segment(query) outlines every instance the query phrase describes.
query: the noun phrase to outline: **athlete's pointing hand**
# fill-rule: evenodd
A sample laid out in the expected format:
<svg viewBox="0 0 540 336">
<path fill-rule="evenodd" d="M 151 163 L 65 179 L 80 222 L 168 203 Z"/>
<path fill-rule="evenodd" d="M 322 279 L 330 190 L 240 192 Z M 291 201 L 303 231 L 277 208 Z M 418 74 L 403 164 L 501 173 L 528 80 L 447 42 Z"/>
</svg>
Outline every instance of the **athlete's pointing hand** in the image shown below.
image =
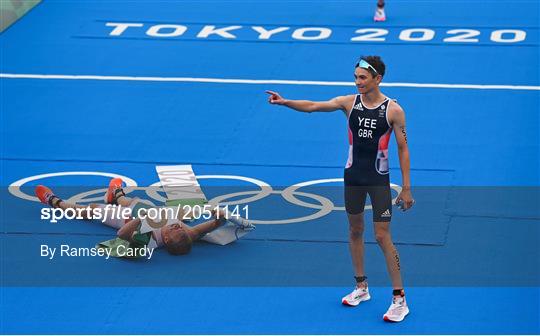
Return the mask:
<svg viewBox="0 0 540 336">
<path fill-rule="evenodd" d="M 279 94 L 279 93 L 267 90 L 265 92 L 270 95 L 268 98 L 268 102 L 271 104 L 283 105 L 285 103 L 285 99 L 282 98 Z"/>
</svg>

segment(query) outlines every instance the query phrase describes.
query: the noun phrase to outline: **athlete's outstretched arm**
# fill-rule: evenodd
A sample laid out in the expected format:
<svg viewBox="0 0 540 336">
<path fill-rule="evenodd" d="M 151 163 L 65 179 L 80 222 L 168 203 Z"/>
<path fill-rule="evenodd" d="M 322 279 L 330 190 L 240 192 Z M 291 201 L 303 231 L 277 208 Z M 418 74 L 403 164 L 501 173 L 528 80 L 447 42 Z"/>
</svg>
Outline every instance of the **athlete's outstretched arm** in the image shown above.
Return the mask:
<svg viewBox="0 0 540 336">
<path fill-rule="evenodd" d="M 212 211 L 212 216 L 217 218 L 212 220 L 204 222 L 200 224 L 196 225 L 191 228 L 191 232 L 193 232 L 192 240 L 198 240 L 208 233 L 218 228 L 226 222 L 225 215 L 221 210 L 218 217 L 216 211 Z"/>
<path fill-rule="evenodd" d="M 271 104 L 282 105 L 301 112 L 332 112 L 337 110 L 341 110 L 346 112 L 346 96 L 342 96 L 336 97 L 328 101 L 320 102 L 311 101 L 307 100 L 296 100 L 284 99 L 279 93 L 272 91 L 267 90 L 266 93 L 270 95 L 268 98 L 268 102 Z"/>
<path fill-rule="evenodd" d="M 117 231 L 117 235 L 118 237 L 127 241 L 132 241 L 133 234 L 136 232 L 141 222 L 139 218 L 138 218 L 131 220 L 125 224 Z"/>
<path fill-rule="evenodd" d="M 407 142 L 407 138 L 405 118 L 405 114 L 402 108 L 397 103 L 393 103 L 391 106 L 391 117 L 390 119 L 397 143 L 399 160 L 400 160 L 400 165 L 402 176 L 402 191 L 396 200 L 396 204 L 403 202 L 403 210 L 409 209 L 414 203 L 411 192 L 410 169 L 410 162 L 409 151 Z"/>
</svg>

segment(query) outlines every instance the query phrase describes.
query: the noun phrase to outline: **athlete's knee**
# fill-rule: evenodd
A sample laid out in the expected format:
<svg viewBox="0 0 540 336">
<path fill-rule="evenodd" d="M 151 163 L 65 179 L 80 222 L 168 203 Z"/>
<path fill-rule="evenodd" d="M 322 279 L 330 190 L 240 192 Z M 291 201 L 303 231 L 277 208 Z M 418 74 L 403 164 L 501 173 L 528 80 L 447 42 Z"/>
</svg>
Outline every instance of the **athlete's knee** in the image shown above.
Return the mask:
<svg viewBox="0 0 540 336">
<path fill-rule="evenodd" d="M 390 232 L 388 229 L 384 228 L 376 228 L 375 231 L 375 238 L 378 244 L 382 246 L 386 245 L 389 243 L 391 243 L 391 237 Z"/>
<path fill-rule="evenodd" d="M 364 230 L 364 223 L 363 214 L 360 214 L 356 215 L 349 215 L 349 235 L 351 239 L 351 240 L 360 239 L 362 238 Z"/>
<path fill-rule="evenodd" d="M 378 244 L 382 246 L 384 246 L 391 242 L 391 238 L 389 234 L 387 233 L 380 232 L 375 234 L 375 238 Z"/>
<path fill-rule="evenodd" d="M 355 240 L 362 239 L 364 231 L 364 225 L 362 224 L 360 225 L 349 225 L 349 235 L 351 240 Z"/>
<path fill-rule="evenodd" d="M 89 205 L 84 208 L 80 208 L 80 214 L 82 218 L 88 220 L 92 220 L 93 218 L 93 209 L 99 208 L 99 205 L 95 203 L 90 203 Z"/>
<path fill-rule="evenodd" d="M 100 204 L 94 203 L 90 203 L 88 206 L 92 209 L 99 208 L 101 207 Z"/>
</svg>

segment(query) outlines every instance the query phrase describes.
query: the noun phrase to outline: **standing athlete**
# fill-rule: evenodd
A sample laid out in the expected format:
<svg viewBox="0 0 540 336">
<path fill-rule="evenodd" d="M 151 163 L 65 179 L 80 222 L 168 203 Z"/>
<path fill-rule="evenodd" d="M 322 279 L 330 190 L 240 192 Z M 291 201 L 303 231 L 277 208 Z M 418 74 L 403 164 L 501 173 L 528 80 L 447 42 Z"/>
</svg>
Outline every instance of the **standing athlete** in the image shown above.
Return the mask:
<svg viewBox="0 0 540 336">
<path fill-rule="evenodd" d="M 389 309 L 383 316 L 385 321 L 401 322 L 409 312 L 401 279 L 399 254 L 392 241 L 390 230 L 390 224 L 392 213 L 392 202 L 389 177 L 388 154 L 388 143 L 393 129 L 397 143 L 402 177 L 403 188 L 396 200 L 396 204 L 403 210 L 411 208 L 414 203 L 410 188 L 410 164 L 405 125 L 405 117 L 403 109 L 393 100 L 381 93 L 379 85 L 385 73 L 385 65 L 379 56 L 367 56 L 361 58 L 355 67 L 354 78 L 359 93 L 354 95 L 340 96 L 324 102 L 285 99 L 276 92 L 268 91 L 270 104 L 282 105 L 301 112 L 330 112 L 342 109 L 348 119 L 349 155 L 344 172 L 345 194 L 345 205 L 348 216 L 350 236 L 350 250 L 355 273 L 356 288 L 341 300 L 344 305 L 355 306 L 370 299 L 367 280 L 364 270 L 364 208 L 367 194 L 369 194 L 373 210 L 373 219 L 376 239 L 384 254 L 393 289 L 393 299 Z"/>
</svg>

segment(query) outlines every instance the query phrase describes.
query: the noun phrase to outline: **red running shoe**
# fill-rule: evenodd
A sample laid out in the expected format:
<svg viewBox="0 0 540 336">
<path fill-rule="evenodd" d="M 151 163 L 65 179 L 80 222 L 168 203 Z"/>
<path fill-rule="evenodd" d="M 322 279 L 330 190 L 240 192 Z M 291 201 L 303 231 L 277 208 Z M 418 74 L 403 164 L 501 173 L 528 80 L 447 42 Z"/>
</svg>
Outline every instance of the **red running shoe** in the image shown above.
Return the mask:
<svg viewBox="0 0 540 336">
<path fill-rule="evenodd" d="M 107 204 L 117 204 L 117 198 L 121 196 L 125 196 L 125 194 L 122 188 L 123 184 L 123 180 L 120 178 L 114 178 L 110 180 L 109 186 L 104 199 Z"/>
<path fill-rule="evenodd" d="M 39 199 L 41 203 L 51 205 L 49 206 L 53 207 L 52 200 L 59 197 L 55 196 L 51 189 L 43 185 L 38 185 L 35 189 L 35 194 Z"/>
</svg>

